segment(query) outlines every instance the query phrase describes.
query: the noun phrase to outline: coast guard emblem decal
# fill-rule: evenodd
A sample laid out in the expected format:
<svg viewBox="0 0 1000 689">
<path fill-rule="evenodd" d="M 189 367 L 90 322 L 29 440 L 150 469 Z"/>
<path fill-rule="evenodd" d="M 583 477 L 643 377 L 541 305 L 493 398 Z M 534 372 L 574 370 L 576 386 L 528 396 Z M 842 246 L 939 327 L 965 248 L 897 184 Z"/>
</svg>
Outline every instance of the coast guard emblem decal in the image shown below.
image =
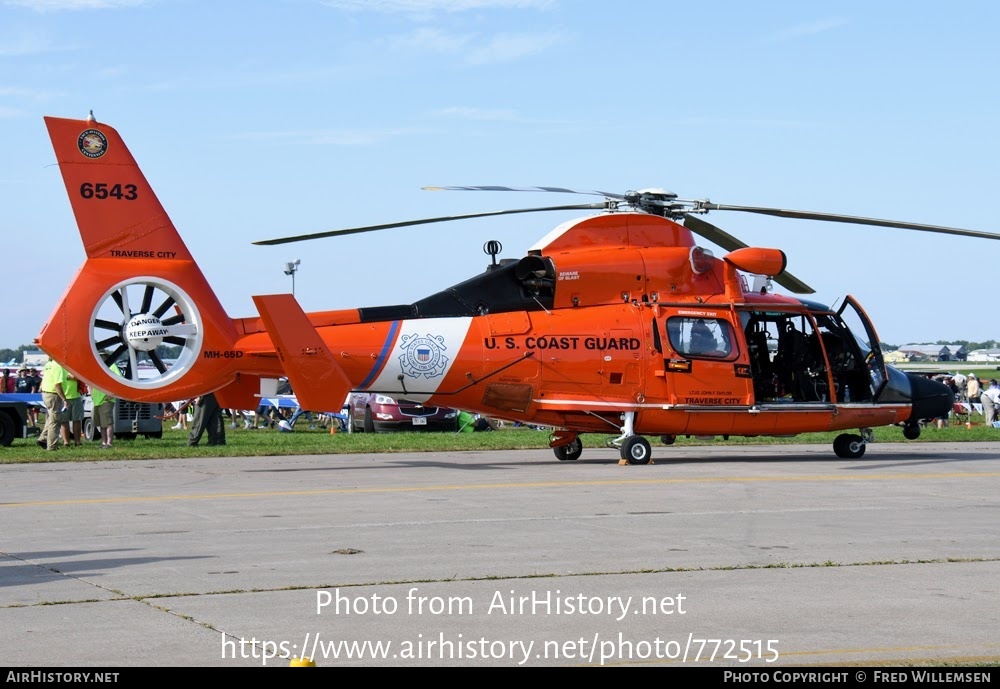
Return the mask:
<svg viewBox="0 0 1000 689">
<path fill-rule="evenodd" d="M 428 336 L 404 335 L 401 338 L 402 353 L 399 358 L 400 368 L 404 374 L 415 378 L 422 376 L 429 378 L 434 378 L 442 375 L 448 363 L 449 359 L 442 352 L 447 349 L 444 345 L 444 336 Z"/>
<path fill-rule="evenodd" d="M 107 140 L 104 134 L 98 130 L 94 129 L 87 129 L 80 134 L 78 138 L 78 148 L 83 155 L 89 158 L 95 159 L 103 156 L 107 149 Z"/>
</svg>

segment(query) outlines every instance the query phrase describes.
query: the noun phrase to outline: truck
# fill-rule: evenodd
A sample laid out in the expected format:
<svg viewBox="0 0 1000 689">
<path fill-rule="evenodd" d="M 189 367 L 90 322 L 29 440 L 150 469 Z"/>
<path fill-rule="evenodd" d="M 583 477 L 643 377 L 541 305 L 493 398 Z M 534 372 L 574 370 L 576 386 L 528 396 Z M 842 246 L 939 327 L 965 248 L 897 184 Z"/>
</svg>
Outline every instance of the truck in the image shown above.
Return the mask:
<svg viewBox="0 0 1000 689">
<path fill-rule="evenodd" d="M 37 428 L 28 426 L 27 407 L 32 404 L 41 404 L 41 395 L 33 393 L 1 393 L 0 398 L 0 446 L 9 447 L 15 438 L 26 438 L 39 432 Z"/>
<path fill-rule="evenodd" d="M 147 438 L 161 438 L 165 408 L 164 403 L 147 403 L 116 399 L 113 414 L 113 424 L 115 437 L 121 439 L 135 439 L 139 434 Z M 94 424 L 93 413 L 93 403 L 91 397 L 88 393 L 84 398 L 84 416 L 82 434 L 85 440 L 97 441 L 101 438 L 99 430 Z"/>
</svg>

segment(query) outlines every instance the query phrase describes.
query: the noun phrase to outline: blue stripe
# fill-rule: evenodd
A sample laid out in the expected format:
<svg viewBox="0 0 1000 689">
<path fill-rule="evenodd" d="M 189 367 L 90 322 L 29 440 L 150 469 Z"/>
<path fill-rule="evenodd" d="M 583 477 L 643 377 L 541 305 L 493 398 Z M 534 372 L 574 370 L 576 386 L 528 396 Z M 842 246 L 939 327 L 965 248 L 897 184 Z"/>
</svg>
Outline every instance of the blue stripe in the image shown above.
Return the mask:
<svg viewBox="0 0 1000 689">
<path fill-rule="evenodd" d="M 361 390 L 367 388 L 382 369 L 395 341 L 397 333 L 400 327 L 400 321 L 393 321 L 386 339 L 372 369 L 366 378 L 362 382 L 359 387 Z"/>
</svg>

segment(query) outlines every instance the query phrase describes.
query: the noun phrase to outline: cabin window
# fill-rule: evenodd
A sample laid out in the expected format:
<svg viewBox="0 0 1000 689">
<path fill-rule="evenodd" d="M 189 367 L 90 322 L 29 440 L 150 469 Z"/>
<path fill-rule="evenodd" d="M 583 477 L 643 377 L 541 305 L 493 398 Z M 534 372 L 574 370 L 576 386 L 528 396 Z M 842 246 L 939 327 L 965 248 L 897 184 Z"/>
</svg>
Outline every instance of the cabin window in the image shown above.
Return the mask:
<svg viewBox="0 0 1000 689">
<path fill-rule="evenodd" d="M 728 321 L 722 319 L 682 317 L 674 317 L 667 320 L 667 331 L 671 347 L 680 355 L 693 358 L 726 359 L 730 358 L 734 352 L 732 329 Z"/>
</svg>

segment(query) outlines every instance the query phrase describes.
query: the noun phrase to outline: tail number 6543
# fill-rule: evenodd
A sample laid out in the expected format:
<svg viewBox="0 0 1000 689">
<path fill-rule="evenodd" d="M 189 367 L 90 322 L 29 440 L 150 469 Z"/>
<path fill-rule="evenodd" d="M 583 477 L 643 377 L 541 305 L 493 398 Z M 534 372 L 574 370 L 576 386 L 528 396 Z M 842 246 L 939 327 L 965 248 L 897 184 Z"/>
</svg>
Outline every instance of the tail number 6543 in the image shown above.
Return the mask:
<svg viewBox="0 0 1000 689">
<path fill-rule="evenodd" d="M 93 198 L 101 200 L 111 198 L 119 200 L 136 200 L 138 197 L 136 184 L 114 184 L 85 182 L 80 185 L 80 194 L 82 198 L 89 199 Z"/>
</svg>

